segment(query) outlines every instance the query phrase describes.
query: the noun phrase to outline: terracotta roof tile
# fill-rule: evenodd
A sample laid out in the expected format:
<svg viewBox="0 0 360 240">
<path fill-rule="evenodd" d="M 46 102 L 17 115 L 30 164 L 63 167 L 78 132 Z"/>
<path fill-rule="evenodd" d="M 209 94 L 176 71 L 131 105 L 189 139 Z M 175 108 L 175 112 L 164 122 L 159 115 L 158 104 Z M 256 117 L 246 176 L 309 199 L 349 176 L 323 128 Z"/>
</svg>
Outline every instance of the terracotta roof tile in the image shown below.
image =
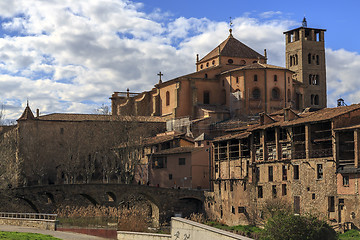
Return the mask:
<svg viewBox="0 0 360 240">
<path fill-rule="evenodd" d="M 228 38 L 215 48 L 213 50 L 200 60 L 200 62 L 206 61 L 214 57 L 220 56 L 219 55 L 219 47 L 220 49 L 220 55 L 223 56 L 232 57 L 251 58 L 255 59 L 259 58 L 264 59 L 266 58 L 262 55 L 258 53 L 235 38 L 230 34 Z"/>
<path fill-rule="evenodd" d="M 314 112 L 310 112 L 305 114 L 299 114 L 300 118 L 290 121 L 284 123 L 283 125 L 286 126 L 296 125 L 304 123 L 313 122 L 318 122 L 332 119 L 336 117 L 350 112 L 356 110 L 360 109 L 360 104 L 352 104 L 354 105 L 331 108 L 325 108 Z"/>
<path fill-rule="evenodd" d="M 110 115 L 88 114 L 80 114 L 60 113 L 55 113 L 51 114 L 45 115 L 36 118 L 40 120 L 53 121 L 129 121 L 150 122 L 165 122 L 167 121 L 163 118 L 159 117 L 145 116 L 118 116 Z"/>
<path fill-rule="evenodd" d="M 177 148 L 172 148 L 163 150 L 158 152 L 156 152 L 152 154 L 153 156 L 160 155 L 177 154 L 186 153 L 190 153 L 194 151 L 199 151 L 203 149 L 202 147 L 175 147 Z"/>
</svg>

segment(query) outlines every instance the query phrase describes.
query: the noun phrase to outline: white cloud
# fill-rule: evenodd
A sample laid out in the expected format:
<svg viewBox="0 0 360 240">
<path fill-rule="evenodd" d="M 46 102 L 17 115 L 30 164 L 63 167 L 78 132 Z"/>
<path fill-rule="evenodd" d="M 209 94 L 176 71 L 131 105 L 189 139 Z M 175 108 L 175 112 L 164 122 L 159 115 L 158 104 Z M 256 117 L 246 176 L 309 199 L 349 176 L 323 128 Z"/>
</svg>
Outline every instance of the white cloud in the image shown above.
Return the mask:
<svg viewBox="0 0 360 240">
<path fill-rule="evenodd" d="M 195 57 L 198 52 L 201 58 L 228 37 L 228 24 L 224 22 L 216 22 L 206 18 L 170 18 L 171 14 L 157 9 L 148 14 L 142 11 L 143 4 L 124 0 L 102 0 L 92 1 L 80 0 L 76 1 L 70 0 L 57 1 L 53 0 L 17 0 L 15 1 L 0 1 L 0 17 L 7 19 L 1 25 L 5 35 L 0 40 L 0 101 L 6 105 L 8 118 L 16 119 L 20 116 L 28 98 L 32 108 L 40 108 L 41 113 L 62 112 L 84 112 L 92 113 L 94 109 L 104 103 L 109 104 L 109 98 L 114 91 L 125 91 L 127 87 L 134 92 L 149 90 L 158 82 L 157 72 L 162 71 L 166 80 L 195 71 Z M 265 47 L 268 51 L 269 63 L 284 66 L 284 37 L 282 32 L 294 26 L 294 21 L 280 19 L 274 20 L 273 16 L 281 16 L 281 12 L 269 12 L 261 14 L 262 20 L 244 15 L 233 19 L 233 36 L 262 54 Z M 345 50 L 327 50 L 329 88 L 331 97 L 349 93 L 349 101 L 356 101 L 358 93 L 346 82 L 349 78 L 355 84 L 358 64 L 347 60 L 350 58 L 360 62 L 358 53 L 350 53 Z M 339 67 L 347 70 L 340 74 Z M 336 86 L 338 82 L 342 83 L 342 87 Z"/>
</svg>

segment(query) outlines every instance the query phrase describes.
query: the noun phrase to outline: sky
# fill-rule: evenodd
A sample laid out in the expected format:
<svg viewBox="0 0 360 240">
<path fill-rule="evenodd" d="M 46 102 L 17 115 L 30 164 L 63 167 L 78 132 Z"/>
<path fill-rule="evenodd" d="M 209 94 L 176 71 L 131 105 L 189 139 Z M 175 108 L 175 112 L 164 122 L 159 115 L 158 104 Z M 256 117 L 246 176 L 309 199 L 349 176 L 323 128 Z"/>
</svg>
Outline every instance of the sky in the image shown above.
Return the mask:
<svg viewBox="0 0 360 240">
<path fill-rule="evenodd" d="M 356 30 L 360 17 L 357 11 L 360 4 L 354 0 L 347 0 L 342 3 L 326 1 L 249 1 L 228 0 L 222 1 L 206 0 L 184 0 L 180 1 L 166 0 L 60 0 L 0 0 L 0 103 L 5 109 L 5 116 L 9 121 L 19 118 L 25 107 L 28 100 L 33 111 L 40 108 L 40 114 L 61 113 L 96 113 L 98 108 L 104 105 L 110 105 L 109 98 L 114 91 L 126 91 L 127 87 L 132 92 L 139 92 L 151 89 L 158 81 L 157 72 L 162 71 L 164 81 L 195 71 L 196 53 L 201 58 L 228 37 L 230 16 L 233 20 L 233 36 L 260 53 L 267 49 L 269 64 L 285 66 L 285 44 L 284 31 L 301 26 L 302 18 L 306 16 L 309 27 L 326 29 L 325 38 L 327 73 L 328 107 L 334 107 L 337 99 L 341 97 L 349 104 L 360 102 L 360 45 L 358 41 L 360 32 Z"/>
</svg>

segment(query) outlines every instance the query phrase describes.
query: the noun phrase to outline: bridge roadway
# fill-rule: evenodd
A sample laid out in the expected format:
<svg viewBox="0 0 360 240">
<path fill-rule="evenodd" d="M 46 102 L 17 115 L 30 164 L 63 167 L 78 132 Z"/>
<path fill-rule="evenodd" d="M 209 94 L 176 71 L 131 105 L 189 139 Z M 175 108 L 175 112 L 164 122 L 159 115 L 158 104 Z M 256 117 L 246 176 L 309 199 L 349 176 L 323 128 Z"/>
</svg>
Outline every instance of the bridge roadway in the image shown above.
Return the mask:
<svg viewBox="0 0 360 240">
<path fill-rule="evenodd" d="M 60 206 L 86 206 L 90 205 L 111 206 L 135 206 L 138 204 L 144 207 L 144 204 L 149 207 L 152 219 L 155 226 L 161 223 L 170 221 L 170 218 L 176 214 L 181 214 L 182 217 L 187 217 L 193 212 L 203 212 L 204 192 L 198 190 L 174 189 L 155 187 L 143 185 L 111 184 L 101 184 L 91 183 L 89 184 L 75 184 L 53 185 L 36 186 L 15 188 L 10 189 L 6 194 L 12 199 L 21 202 L 28 207 L 28 211 L 42 213 L 53 213 Z M 13 211 L 17 209 L 7 209 L 7 211 Z"/>
</svg>

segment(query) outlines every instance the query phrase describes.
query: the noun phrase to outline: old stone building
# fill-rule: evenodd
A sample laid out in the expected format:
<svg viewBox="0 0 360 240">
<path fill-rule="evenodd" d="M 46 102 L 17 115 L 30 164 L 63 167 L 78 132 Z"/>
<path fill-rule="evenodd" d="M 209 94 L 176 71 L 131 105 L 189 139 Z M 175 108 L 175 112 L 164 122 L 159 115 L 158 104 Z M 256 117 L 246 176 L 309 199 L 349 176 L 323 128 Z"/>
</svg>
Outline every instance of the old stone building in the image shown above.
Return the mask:
<svg viewBox="0 0 360 240">
<path fill-rule="evenodd" d="M 235 117 L 246 119 L 261 112 L 271 113 L 288 106 L 301 110 L 308 107 L 320 109 L 326 106 L 326 85 L 324 39 L 324 30 L 303 27 L 286 32 L 286 68 L 267 64 L 266 49 L 263 56 L 233 37 L 231 28 L 228 38 L 201 59 L 197 56 L 196 67 L 196 72 L 175 78 L 162 83 L 160 72 L 160 80 L 151 91 L 141 93 L 121 92 L 115 92 L 112 96 L 112 115 L 160 116 L 168 119 L 184 117 L 188 117 L 192 120 L 201 119 L 205 117 L 210 117 L 212 123 Z"/>
<path fill-rule="evenodd" d="M 163 119 L 155 117 L 125 117 L 105 115 L 85 114 L 60 114 L 38 115 L 34 116 L 28 105 L 23 114 L 17 121 L 17 125 L 3 130 L 1 134 L 1 142 L 0 149 L 2 153 L 1 163 L 6 169 L 5 174 L 1 174 L 3 184 L 9 184 L 16 186 L 43 184 L 86 182 L 122 182 L 122 173 L 135 174 L 128 171 L 132 163 L 130 162 L 124 163 L 121 157 L 112 149 L 122 142 L 128 142 L 137 141 L 140 137 L 153 136 L 157 133 L 165 130 L 165 123 Z M 12 177 L 7 177 L 8 173 Z"/>
<path fill-rule="evenodd" d="M 142 157 L 136 169 L 135 181 L 139 184 L 146 184 L 150 186 L 155 186 L 169 188 L 205 189 L 209 189 L 209 155 L 210 145 L 203 146 L 199 141 L 195 143 L 193 138 L 185 135 L 185 133 L 170 131 L 168 132 L 160 133 L 153 137 L 142 139 L 141 143 L 137 146 L 141 147 Z"/>
<path fill-rule="evenodd" d="M 267 201 L 277 199 L 287 202 L 293 207 L 296 213 L 318 213 L 332 222 L 342 224 L 351 222 L 357 226 L 360 225 L 358 202 L 358 191 L 359 177 L 358 173 L 359 147 L 358 135 L 360 119 L 360 104 L 333 108 L 326 108 L 313 112 L 302 112 L 298 113 L 289 108 L 270 114 L 262 114 L 259 124 L 240 129 L 224 136 L 216 138 L 213 142 L 212 161 L 212 168 L 213 192 L 209 193 L 205 207 L 210 216 L 231 225 L 250 223 L 262 218 L 262 208 Z"/>
</svg>

